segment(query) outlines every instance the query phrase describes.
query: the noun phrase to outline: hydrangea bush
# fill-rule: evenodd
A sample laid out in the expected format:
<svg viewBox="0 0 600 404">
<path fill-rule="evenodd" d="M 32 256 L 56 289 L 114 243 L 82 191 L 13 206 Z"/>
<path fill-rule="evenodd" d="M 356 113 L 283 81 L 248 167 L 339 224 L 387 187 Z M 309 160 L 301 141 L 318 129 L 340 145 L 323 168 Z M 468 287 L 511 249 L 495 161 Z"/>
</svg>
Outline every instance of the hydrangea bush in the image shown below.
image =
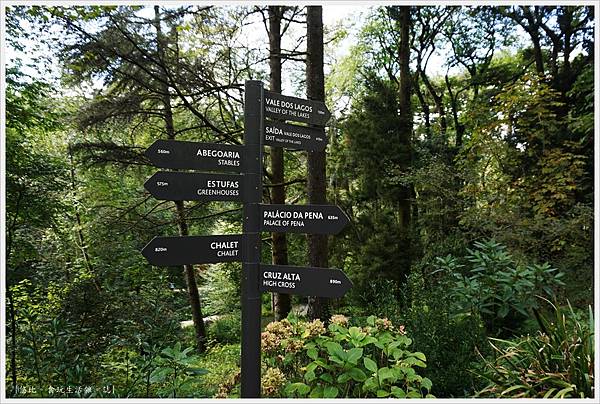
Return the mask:
<svg viewBox="0 0 600 404">
<path fill-rule="evenodd" d="M 395 398 L 414 397 L 434 397 L 429 393 L 432 384 L 430 380 L 418 374 L 418 369 L 427 367 L 424 353 L 409 351 L 412 340 L 405 335 L 404 327 L 395 325 L 386 318 L 368 317 L 365 326 L 350 326 L 349 319 L 341 315 L 333 315 L 327 328 L 320 320 L 305 322 L 292 317 L 268 324 L 261 336 L 263 363 L 262 394 L 266 397 L 322 397 L 326 398 L 343 397 L 391 397 Z"/>
</svg>

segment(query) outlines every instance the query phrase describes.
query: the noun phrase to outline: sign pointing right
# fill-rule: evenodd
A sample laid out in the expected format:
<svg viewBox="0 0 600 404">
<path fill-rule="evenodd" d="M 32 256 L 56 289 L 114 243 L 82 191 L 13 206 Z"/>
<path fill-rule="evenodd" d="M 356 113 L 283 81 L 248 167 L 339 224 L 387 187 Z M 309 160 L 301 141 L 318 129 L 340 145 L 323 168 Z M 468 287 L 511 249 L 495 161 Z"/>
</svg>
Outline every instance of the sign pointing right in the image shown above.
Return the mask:
<svg viewBox="0 0 600 404">
<path fill-rule="evenodd" d="M 274 204 L 261 204 L 261 231 L 298 233 L 315 234 L 337 234 L 348 225 L 349 219 L 341 209 L 335 205 L 296 205 Z"/>
<path fill-rule="evenodd" d="M 266 265 L 260 264 L 260 274 L 259 287 L 261 291 L 265 291 L 308 296 L 314 296 L 334 298 L 340 298 L 352 287 L 352 283 L 342 271 L 337 269 L 275 265 Z"/>
<path fill-rule="evenodd" d="M 304 99 L 283 95 L 265 90 L 264 93 L 265 100 L 264 101 L 265 115 L 270 118 L 274 118 L 284 120 L 288 120 L 307 123 L 321 126 L 325 126 L 331 115 L 324 102 Z"/>
<path fill-rule="evenodd" d="M 287 124 L 282 122 L 274 121 L 265 121 L 264 144 L 277 147 L 283 147 L 289 149 L 298 149 L 312 151 L 322 151 L 327 147 L 328 140 L 323 128 L 319 128 Z"/>
</svg>

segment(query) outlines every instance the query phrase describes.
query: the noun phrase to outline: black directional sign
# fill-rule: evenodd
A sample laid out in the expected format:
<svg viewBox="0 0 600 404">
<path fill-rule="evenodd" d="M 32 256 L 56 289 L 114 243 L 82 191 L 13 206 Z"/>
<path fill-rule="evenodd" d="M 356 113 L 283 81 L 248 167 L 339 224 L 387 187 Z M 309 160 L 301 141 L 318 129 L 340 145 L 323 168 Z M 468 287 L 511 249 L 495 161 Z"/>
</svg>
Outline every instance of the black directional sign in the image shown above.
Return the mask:
<svg viewBox="0 0 600 404">
<path fill-rule="evenodd" d="M 273 204 L 261 204 L 261 231 L 282 232 L 320 234 L 337 234 L 349 223 L 349 219 L 339 207 L 334 205 L 295 205 Z"/>
<path fill-rule="evenodd" d="M 342 271 L 337 269 L 275 265 L 264 265 L 260 264 L 260 274 L 259 287 L 261 291 L 266 291 L 308 296 L 316 296 L 333 298 L 337 298 L 341 297 L 352 287 L 352 283 Z"/>
<path fill-rule="evenodd" d="M 158 266 L 167 266 L 191 264 L 242 261 L 243 241 L 243 235 L 214 235 L 210 236 L 161 237 L 155 237 L 143 248 L 142 253 L 144 257 L 148 260 L 150 264 Z"/>
<path fill-rule="evenodd" d="M 149 158 L 153 165 L 163 168 L 182 169 L 195 169 L 216 170 L 240 172 L 243 170 L 242 160 L 243 158 L 243 146 L 170 140 L 157 140 L 145 151 L 145 155 Z"/>
<path fill-rule="evenodd" d="M 144 186 L 156 199 L 163 200 L 199 200 L 242 201 L 242 192 L 243 176 L 234 174 L 219 174 L 176 172 L 169 172 L 159 171 L 146 181 Z"/>
<path fill-rule="evenodd" d="M 282 122 L 274 121 L 266 121 L 265 125 L 264 144 L 271 146 L 282 147 L 289 149 L 299 149 L 313 151 L 319 151 L 324 150 L 328 142 L 327 137 L 323 128 L 318 128 L 294 125 L 287 124 Z"/>
<path fill-rule="evenodd" d="M 264 101 L 265 115 L 270 118 L 275 118 L 283 120 L 288 120 L 307 123 L 316 125 L 325 126 L 331 115 L 324 102 L 308 100 L 294 97 L 287 96 L 264 90 L 265 101 Z"/>
</svg>

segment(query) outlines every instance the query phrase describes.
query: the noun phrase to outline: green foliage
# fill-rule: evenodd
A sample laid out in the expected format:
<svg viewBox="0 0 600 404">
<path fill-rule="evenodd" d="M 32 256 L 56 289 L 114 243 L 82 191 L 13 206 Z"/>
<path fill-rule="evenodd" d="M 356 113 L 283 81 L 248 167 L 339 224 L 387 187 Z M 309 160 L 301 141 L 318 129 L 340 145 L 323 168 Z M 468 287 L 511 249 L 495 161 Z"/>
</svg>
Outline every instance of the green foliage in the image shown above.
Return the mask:
<svg viewBox="0 0 600 404">
<path fill-rule="evenodd" d="M 510 254 L 506 251 L 506 247 L 492 240 L 482 242 L 474 242 L 475 249 L 469 250 L 466 258 L 466 273 L 462 273 L 463 264 L 458 263 L 457 259 L 451 256 L 436 259 L 437 270 L 446 272 L 454 279 L 449 285 L 449 295 L 455 313 L 461 315 L 477 314 L 482 317 L 490 333 L 495 334 L 515 331 L 523 320 L 527 318 L 531 310 L 538 307 L 536 294 L 544 294 L 549 297 L 554 296 L 553 288 L 564 284 L 560 279 L 565 276 L 547 263 L 542 264 L 524 265 L 516 262 Z"/>
<path fill-rule="evenodd" d="M 494 360 L 486 361 L 481 377 L 488 381 L 489 385 L 477 394 L 481 397 L 523 398 L 592 398 L 594 394 L 594 327 L 593 314 L 590 306 L 588 321 L 578 320 L 571 306 L 566 309 L 553 304 L 553 318 L 548 318 L 536 311 L 536 317 L 540 330 L 536 335 L 523 337 L 513 341 L 502 340 L 492 338 L 491 343 L 496 355 Z"/>
<path fill-rule="evenodd" d="M 193 396 L 193 391 L 190 390 L 190 385 L 194 381 L 194 377 L 206 374 L 207 370 L 193 366 L 198 359 L 195 355 L 189 355 L 193 348 L 189 347 L 182 350 L 179 342 L 172 347 L 168 347 L 162 350 L 158 359 L 156 367 L 150 376 L 150 382 L 155 383 L 159 383 L 161 386 L 158 391 L 159 396 L 174 398 L 184 396 Z"/>
<path fill-rule="evenodd" d="M 492 238 L 510 247 L 512 251 L 531 261 L 550 261 L 566 274 L 566 283 L 573 286 L 569 296 L 590 303 L 591 295 L 589 272 L 580 268 L 589 268 L 592 248 L 589 216 L 573 214 L 577 211 L 591 209 L 591 181 L 593 169 L 587 132 L 573 127 L 573 121 L 566 113 L 569 101 L 574 103 L 577 115 L 589 113 L 589 87 L 581 86 L 588 78 L 583 77 L 571 94 L 571 101 L 558 91 L 547 78 L 526 74 L 499 91 L 487 104 L 479 104 L 469 112 L 474 130 L 457 160 L 464 183 L 459 195 L 468 203 L 459 220 L 464 232 L 469 234 L 471 239 Z"/>
<path fill-rule="evenodd" d="M 239 343 L 241 339 L 241 317 L 237 314 L 233 314 L 229 315 L 226 315 L 216 320 L 209 325 L 207 333 L 209 340 L 217 344 L 230 344 Z"/>
<path fill-rule="evenodd" d="M 239 280 L 236 275 L 241 271 L 239 264 L 223 263 L 221 264 L 211 265 L 209 270 L 205 271 L 202 275 L 202 284 L 199 288 L 202 297 L 202 301 L 205 315 L 216 315 L 236 312 L 240 309 L 239 284 Z"/>
<path fill-rule="evenodd" d="M 337 161 L 334 165 L 334 175 L 348 207 L 347 211 L 352 214 L 353 232 L 349 232 L 344 244 L 348 257 L 346 264 L 355 284 L 354 293 L 363 294 L 371 281 L 378 278 L 394 280 L 398 286 L 405 282 L 410 264 L 412 234 L 409 230 L 411 189 L 403 175 L 411 159 L 412 149 L 408 134 L 399 129 L 402 123 L 397 113 L 399 106 L 398 95 L 394 83 L 381 79 L 371 72 L 362 79 L 364 89 L 354 101 L 353 112 L 342 125 L 343 138 L 339 140 L 344 147 L 332 153 Z"/>
<path fill-rule="evenodd" d="M 379 317 L 396 318 L 401 308 L 399 304 L 397 295 L 398 291 L 397 284 L 393 280 L 377 278 L 368 283 L 367 282 L 355 291 L 351 289 L 349 292 L 350 303 L 337 311 L 353 318 L 357 321 L 362 320 L 370 315 L 374 315 Z"/>
<path fill-rule="evenodd" d="M 12 69 L 7 72 L 6 149 L 7 256 L 8 274 L 13 285 L 23 278 L 33 261 L 42 261 L 41 253 L 37 247 L 38 240 L 44 237 L 46 228 L 56 226 L 61 213 L 70 210 L 64 199 L 64 191 L 67 186 L 67 166 L 63 157 L 57 152 L 56 139 L 47 140 L 55 136 L 61 137 L 56 132 L 61 129 L 60 115 L 47 99 L 53 88 L 42 82 L 30 81 L 19 71 Z M 17 279 L 13 281 L 17 268 L 21 269 Z"/>
<path fill-rule="evenodd" d="M 433 383 L 431 393 L 438 397 L 467 397 L 484 386 L 475 377 L 471 370 L 480 359 L 478 353 L 487 351 L 487 342 L 485 328 L 479 315 L 457 316 L 451 311 L 446 288 L 436 284 L 435 276 L 428 275 L 424 276 L 417 272 L 413 272 L 407 285 L 408 289 L 407 306 L 400 310 L 398 314 L 399 321 L 406 326 L 407 332 L 413 341 L 413 349 L 423 352 L 427 358 L 427 368 L 422 369 L 421 375 L 430 379 Z"/>
<path fill-rule="evenodd" d="M 209 347 L 205 355 L 202 355 L 197 363 L 198 366 L 207 369 L 208 373 L 199 379 L 198 389 L 203 392 L 202 396 L 209 397 L 215 396 L 225 398 L 233 398 L 239 396 L 240 356 L 240 344 L 232 345 L 217 345 Z"/>
<path fill-rule="evenodd" d="M 23 364 L 31 369 L 32 381 L 37 388 L 38 394 L 42 397 L 48 395 L 52 396 L 52 386 L 80 386 L 89 380 L 89 369 L 86 360 L 68 346 L 75 338 L 75 333 L 72 326 L 57 318 L 53 319 L 49 322 L 43 321 L 43 317 L 33 310 L 26 310 L 21 312 L 22 322 L 22 333 L 24 340 L 21 346 L 21 360 Z"/>
<path fill-rule="evenodd" d="M 281 394 L 282 383 L 287 382 L 283 391 L 286 396 L 319 398 L 352 397 L 394 397 L 399 398 L 428 396 L 432 385 L 430 380 L 419 375 L 417 369 L 426 367 L 424 354 L 420 352 L 412 352 L 409 348 L 413 341 L 405 335 L 404 326 L 395 327 L 390 320 L 368 316 L 365 327 L 349 326 L 347 317 L 336 315 L 331 318 L 331 323 L 326 330 L 322 323 L 318 320 L 308 323 L 294 318 L 268 324 L 262 335 L 264 359 L 269 369 L 279 369 L 271 372 L 271 379 L 278 382 L 280 386 L 269 386 L 274 394 Z M 280 373 L 285 376 L 274 377 Z"/>
</svg>

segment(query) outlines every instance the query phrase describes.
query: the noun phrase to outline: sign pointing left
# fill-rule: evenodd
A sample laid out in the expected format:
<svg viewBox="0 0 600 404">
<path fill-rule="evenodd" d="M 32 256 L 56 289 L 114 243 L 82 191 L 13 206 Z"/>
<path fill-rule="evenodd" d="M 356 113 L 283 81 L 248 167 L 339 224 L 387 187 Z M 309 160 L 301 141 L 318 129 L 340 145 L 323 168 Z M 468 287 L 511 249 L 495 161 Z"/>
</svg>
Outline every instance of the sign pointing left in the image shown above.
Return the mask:
<svg viewBox="0 0 600 404">
<path fill-rule="evenodd" d="M 147 259 L 150 264 L 158 266 L 170 266 L 190 264 L 211 263 L 242 261 L 243 241 L 243 235 L 214 235 L 210 236 L 154 237 L 142 250 L 142 255 Z"/>
<path fill-rule="evenodd" d="M 215 170 L 243 172 L 243 146 L 222 144 L 169 140 L 157 140 L 145 151 L 145 155 L 155 166 L 163 168 L 180 169 L 196 169 Z"/>
<path fill-rule="evenodd" d="M 169 172 L 159 171 L 146 181 L 144 186 L 156 199 L 163 200 L 203 200 L 210 201 L 214 200 L 223 201 L 242 201 L 242 192 L 243 176 L 235 174 L 220 174 L 177 172 Z"/>
</svg>

